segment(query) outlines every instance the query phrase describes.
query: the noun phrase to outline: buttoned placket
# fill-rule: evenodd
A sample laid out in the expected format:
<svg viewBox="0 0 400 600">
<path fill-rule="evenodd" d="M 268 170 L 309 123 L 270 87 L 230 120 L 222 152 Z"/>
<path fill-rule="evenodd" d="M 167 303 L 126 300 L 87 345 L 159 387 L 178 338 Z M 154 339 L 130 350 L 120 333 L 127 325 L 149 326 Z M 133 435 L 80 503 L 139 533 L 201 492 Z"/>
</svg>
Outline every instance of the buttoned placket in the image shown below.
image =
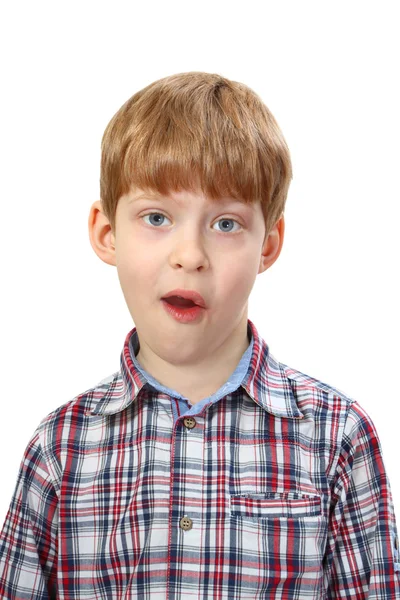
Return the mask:
<svg viewBox="0 0 400 600">
<path fill-rule="evenodd" d="M 167 598 L 173 597 L 181 580 L 181 570 L 192 572 L 191 587 L 199 589 L 199 576 L 200 570 L 193 565 L 200 564 L 193 556 L 193 548 L 197 548 L 199 552 L 199 561 L 202 542 L 202 521 L 203 476 L 202 471 L 204 448 L 205 420 L 204 416 L 183 416 L 176 421 L 173 432 L 171 459 L 171 489 L 170 506 L 171 516 L 170 521 L 168 567 L 168 589 Z M 191 463 L 199 465 L 199 470 L 190 467 Z M 186 547 L 190 548 L 190 552 L 185 551 Z M 176 555 L 174 551 L 174 547 L 178 549 Z M 187 557 L 191 558 L 185 563 Z"/>
</svg>

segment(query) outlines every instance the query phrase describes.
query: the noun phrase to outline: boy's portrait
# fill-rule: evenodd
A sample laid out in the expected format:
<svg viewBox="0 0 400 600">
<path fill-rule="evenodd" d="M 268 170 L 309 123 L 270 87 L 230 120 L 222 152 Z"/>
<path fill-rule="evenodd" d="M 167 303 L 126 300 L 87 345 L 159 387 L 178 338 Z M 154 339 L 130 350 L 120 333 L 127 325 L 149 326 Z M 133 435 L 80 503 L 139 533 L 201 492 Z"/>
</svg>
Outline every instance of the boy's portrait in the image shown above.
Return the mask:
<svg viewBox="0 0 400 600">
<path fill-rule="evenodd" d="M 99 155 L 99 192 L 82 208 L 63 202 L 63 221 L 57 233 L 66 254 L 94 267 L 74 290 L 88 310 L 68 310 L 57 304 L 55 328 L 46 334 L 52 342 L 35 376 L 24 375 L 24 365 L 40 365 L 35 336 L 24 335 L 17 362 L 22 392 L 5 390 L 7 445 L 3 446 L 5 482 L 0 533 L 0 598 L 6 600 L 206 600 L 337 600 L 400 600 L 400 559 L 395 466 L 380 439 L 383 426 L 395 413 L 394 390 L 369 403 L 385 372 L 372 324 L 364 323 L 361 343 L 352 331 L 362 319 L 336 317 L 332 297 L 337 294 L 339 315 L 345 315 L 341 297 L 348 296 L 349 310 L 355 310 L 356 273 L 350 282 L 340 247 L 348 230 L 356 229 L 352 208 L 337 220 L 328 191 L 318 202 L 331 211 L 332 221 L 319 214 L 311 195 L 321 173 L 352 182 L 347 163 L 350 153 L 345 141 L 337 164 L 322 157 L 330 134 L 321 135 L 321 150 L 312 141 L 313 169 L 300 159 L 306 133 L 317 138 L 311 95 L 302 105 L 303 84 L 280 111 L 279 92 L 263 82 L 262 61 L 256 52 L 257 75 L 208 49 L 202 62 L 185 42 L 187 55 L 149 57 L 149 77 L 143 65 L 129 72 L 124 52 L 114 82 L 125 80 L 121 89 L 100 101 L 102 118 L 85 113 L 86 131 L 71 160 L 78 164 L 95 129 Z M 127 46 L 129 10 L 113 29 L 115 14 L 99 11 L 113 57 Z M 160 48 L 179 31 L 171 11 L 164 16 L 172 28 L 166 36 L 161 13 L 151 19 L 159 35 L 145 36 L 135 20 L 140 43 Z M 332 285 L 327 247 L 335 243 L 344 268 L 340 286 Z M 308 110 L 302 129 L 290 128 L 297 101 Z M 209 40 L 198 17 L 192 24 L 192 42 Z M 299 163 L 313 177 L 292 192 Z M 286 12 L 279 8 L 269 14 L 271 31 L 278 27 Z M 370 363 L 354 360 L 349 343 L 356 343 Z M 334 133 L 334 127 L 316 107 L 315 118 Z M 272 52 L 277 46 L 268 41 L 275 66 L 289 60 Z M 63 272 L 54 261 L 52 290 Z M 105 60 L 102 90 L 113 71 Z M 80 235 L 84 223 L 86 252 L 78 251 Z M 69 354 L 67 327 L 77 338 Z M 238 35 L 249 15 L 245 14 L 235 22 Z M 271 82 L 284 79 L 268 66 Z M 48 261 L 57 260 L 57 248 L 49 248 Z M 350 365 L 348 391 L 344 377 L 346 360 Z M 309 34 L 324 43 L 320 33 L 309 27 Z M 24 435 L 18 455 L 15 437 Z M 103 366 L 113 355 L 115 368 Z M 380 16 L 367 13 L 369 24 Z M 72 59 L 79 65 L 86 52 Z M 242 42 L 245 57 L 253 55 Z M 332 324 L 341 328 L 335 339 Z M 330 58 L 328 41 L 322 49 Z M 301 212 L 309 210 L 310 224 Z M 355 262 L 356 249 L 347 258 Z"/>
</svg>

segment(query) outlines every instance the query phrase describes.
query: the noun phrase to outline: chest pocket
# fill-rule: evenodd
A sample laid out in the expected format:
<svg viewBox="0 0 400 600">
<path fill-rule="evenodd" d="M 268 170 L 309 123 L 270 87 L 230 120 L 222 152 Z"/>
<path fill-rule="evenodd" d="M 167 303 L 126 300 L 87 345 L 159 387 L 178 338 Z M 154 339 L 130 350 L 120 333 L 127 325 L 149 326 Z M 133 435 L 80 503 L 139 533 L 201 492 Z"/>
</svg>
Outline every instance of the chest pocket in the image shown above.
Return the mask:
<svg viewBox="0 0 400 600">
<path fill-rule="evenodd" d="M 230 494 L 230 536 L 237 544 L 235 555 L 241 558 L 242 564 L 246 565 L 246 576 L 251 580 L 258 582 L 253 597 L 262 598 L 275 597 L 278 581 L 281 589 L 290 590 L 287 597 L 306 598 L 320 598 L 323 573 L 322 562 L 326 539 L 325 522 L 322 498 L 319 494 L 299 491 L 286 492 L 274 490 L 256 494 L 252 493 Z"/>
<path fill-rule="evenodd" d="M 271 492 L 273 491 L 260 494 L 243 494 L 230 496 L 230 513 L 232 517 L 241 517 L 253 519 L 290 518 L 316 517 L 321 516 L 322 512 L 321 503 L 321 497 L 317 494 L 312 494 L 301 492 Z"/>
</svg>

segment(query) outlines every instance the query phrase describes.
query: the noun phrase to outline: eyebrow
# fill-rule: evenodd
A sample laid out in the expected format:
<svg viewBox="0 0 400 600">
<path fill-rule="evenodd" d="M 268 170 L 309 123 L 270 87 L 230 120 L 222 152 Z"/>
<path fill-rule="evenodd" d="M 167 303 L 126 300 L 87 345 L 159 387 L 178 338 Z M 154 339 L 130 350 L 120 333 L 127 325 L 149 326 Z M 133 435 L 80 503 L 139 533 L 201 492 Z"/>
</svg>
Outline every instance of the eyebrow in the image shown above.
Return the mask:
<svg viewBox="0 0 400 600">
<path fill-rule="evenodd" d="M 134 196 L 128 200 L 128 204 L 131 204 L 137 200 L 161 200 L 162 196 L 154 194 L 139 194 L 139 196 Z"/>
<path fill-rule="evenodd" d="M 162 195 L 149 193 L 143 193 L 129 199 L 128 203 L 131 203 L 137 200 L 143 199 L 150 200 L 158 200 L 162 199 Z"/>
<path fill-rule="evenodd" d="M 128 205 L 136 201 L 141 200 L 157 201 L 164 200 L 170 201 L 171 200 L 177 204 L 181 202 L 170 196 L 164 196 L 155 192 L 149 192 L 147 193 L 145 192 L 131 198 L 128 202 Z M 251 207 L 253 203 L 248 203 L 243 200 L 238 200 L 234 198 L 227 198 L 223 200 L 222 199 L 221 204 L 238 204 Z M 217 204 L 218 204 L 218 201 L 213 201 Z"/>
</svg>

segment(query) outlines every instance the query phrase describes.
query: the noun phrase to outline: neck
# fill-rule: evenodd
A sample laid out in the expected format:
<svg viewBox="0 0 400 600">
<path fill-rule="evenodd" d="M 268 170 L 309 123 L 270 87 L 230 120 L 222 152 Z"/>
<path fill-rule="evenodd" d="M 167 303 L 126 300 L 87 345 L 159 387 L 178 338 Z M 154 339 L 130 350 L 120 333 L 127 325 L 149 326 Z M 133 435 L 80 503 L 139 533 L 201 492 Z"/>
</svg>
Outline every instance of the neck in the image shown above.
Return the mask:
<svg viewBox="0 0 400 600">
<path fill-rule="evenodd" d="M 141 367 L 145 370 L 162 385 L 178 392 L 193 404 L 213 394 L 227 381 L 237 367 L 250 342 L 247 333 L 247 316 L 245 321 L 236 329 L 213 351 L 209 351 L 194 364 L 184 364 L 174 363 L 159 355 L 146 343 L 140 343 L 140 349 L 136 357 Z"/>
</svg>

